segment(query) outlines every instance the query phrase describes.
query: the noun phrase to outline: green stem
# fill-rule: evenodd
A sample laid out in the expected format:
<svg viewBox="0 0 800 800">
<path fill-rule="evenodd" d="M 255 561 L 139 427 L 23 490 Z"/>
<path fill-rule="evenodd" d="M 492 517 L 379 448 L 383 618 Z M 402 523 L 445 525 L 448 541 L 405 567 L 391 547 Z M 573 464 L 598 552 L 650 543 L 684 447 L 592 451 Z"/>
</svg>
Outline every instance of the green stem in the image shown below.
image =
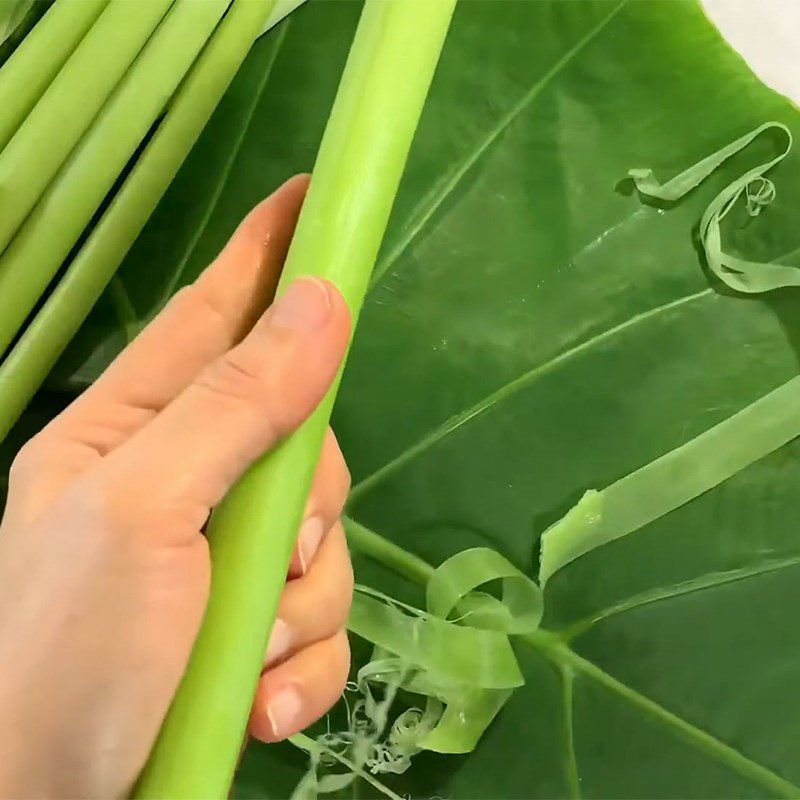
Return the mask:
<svg viewBox="0 0 800 800">
<path fill-rule="evenodd" d="M 435 568 L 422 559 L 348 517 L 343 517 L 343 523 L 349 544 L 356 550 L 388 567 L 403 577 L 424 586 L 435 572 Z"/>
<path fill-rule="evenodd" d="M 164 725 L 139 794 L 156 798 L 224 798 L 229 790 L 290 557 L 336 393 L 335 385 L 314 413 L 293 435 L 252 467 L 215 512 L 207 529 L 212 561 L 211 591 L 204 620 L 185 674 Z M 314 275 L 334 281 L 357 317 L 454 6 L 454 0 L 367 0 L 322 142 L 310 186 L 287 259 L 278 293 L 300 275 Z"/>
<path fill-rule="evenodd" d="M 50 296 L 0 366 L 0 441 L 4 438 L 48 373 L 70 339 L 77 331 L 138 235 L 207 122 L 264 24 L 271 8 L 271 3 L 235 0 L 232 7 L 209 41 L 171 102 L 165 117 L 116 196 Z"/>
<path fill-rule="evenodd" d="M 4 250 L 20 225 L 30 212 L 69 154 L 88 128 L 117 84 L 126 72 L 171 5 L 173 0 L 150 0 L 143 2 L 128 0 L 112 0 L 89 31 L 0 155 L 0 185 L 4 189 L 0 206 L 0 251 Z"/>
<path fill-rule="evenodd" d="M 230 0 L 177 0 L 150 39 L 106 105 L 16 234 L 0 260 L 0 295 L 3 299 L 4 312 L 0 320 L 0 353 L 8 347 L 131 157 L 168 102 L 228 7 Z"/>
<path fill-rule="evenodd" d="M 35 27 L 24 39 L 0 70 L 0 151 L 8 142 L 108 3 L 108 0 L 86 0 L 66 2 L 61 0 L 54 3 Z"/>
</svg>

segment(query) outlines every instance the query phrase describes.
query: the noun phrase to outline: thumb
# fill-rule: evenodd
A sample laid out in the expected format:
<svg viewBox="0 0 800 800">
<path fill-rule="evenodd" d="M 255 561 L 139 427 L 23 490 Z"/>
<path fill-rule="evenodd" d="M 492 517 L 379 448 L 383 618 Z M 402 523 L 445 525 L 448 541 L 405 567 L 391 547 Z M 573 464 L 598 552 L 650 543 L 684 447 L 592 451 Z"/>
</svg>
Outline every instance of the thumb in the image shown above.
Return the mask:
<svg viewBox="0 0 800 800">
<path fill-rule="evenodd" d="M 122 499 L 135 519 L 160 513 L 164 509 L 181 510 L 182 518 L 199 530 L 208 514 L 251 463 L 310 416 L 334 380 L 348 344 L 351 318 L 345 301 L 333 285 L 317 279 L 303 278 L 296 280 L 255 325 L 243 341 L 215 361 L 149 423 L 108 457 L 102 469 L 111 486 L 125 487 Z"/>
</svg>

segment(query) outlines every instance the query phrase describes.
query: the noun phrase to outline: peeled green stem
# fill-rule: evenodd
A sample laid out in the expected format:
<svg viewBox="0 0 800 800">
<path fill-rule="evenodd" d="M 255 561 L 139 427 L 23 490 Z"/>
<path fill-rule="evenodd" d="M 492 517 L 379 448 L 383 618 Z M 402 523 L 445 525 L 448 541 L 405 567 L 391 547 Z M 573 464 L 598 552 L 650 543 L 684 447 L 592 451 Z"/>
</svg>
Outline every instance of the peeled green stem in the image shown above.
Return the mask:
<svg viewBox="0 0 800 800">
<path fill-rule="evenodd" d="M 78 329 L 128 251 L 193 145 L 263 26 L 272 3 L 249 0 L 234 0 L 230 9 L 214 33 L 170 104 L 167 114 L 114 199 L 50 296 L 0 365 L 0 441 L 4 438 L 48 373 L 70 339 Z"/>
<path fill-rule="evenodd" d="M 60 0 L 52 5 L 45 15 L 17 48 L 0 70 L 0 150 L 5 147 L 20 125 L 105 7 L 109 0 L 80 0 L 80 2 Z"/>
<path fill-rule="evenodd" d="M 173 0 L 112 0 L 105 9 L 0 155 L 0 251 L 4 250 L 20 225 L 32 209 L 71 151 L 89 127 L 113 90 L 130 66 L 171 5 Z"/>
<path fill-rule="evenodd" d="M 336 391 L 335 385 L 308 421 L 276 449 L 258 462 L 231 492 L 213 516 L 208 533 L 212 562 L 211 593 L 204 620 L 187 670 L 164 725 L 139 793 L 144 797 L 224 798 L 228 794 L 265 650 Z M 454 6 L 454 0 L 367 0 L 323 140 L 278 291 L 301 275 L 315 275 L 334 281 L 357 316 Z"/>
<path fill-rule="evenodd" d="M 8 347 L 142 140 L 164 108 L 226 10 L 230 0 L 177 0 L 92 125 L 0 257 L 0 295 L 3 299 L 4 312 L 0 320 L 0 354 Z"/>
</svg>

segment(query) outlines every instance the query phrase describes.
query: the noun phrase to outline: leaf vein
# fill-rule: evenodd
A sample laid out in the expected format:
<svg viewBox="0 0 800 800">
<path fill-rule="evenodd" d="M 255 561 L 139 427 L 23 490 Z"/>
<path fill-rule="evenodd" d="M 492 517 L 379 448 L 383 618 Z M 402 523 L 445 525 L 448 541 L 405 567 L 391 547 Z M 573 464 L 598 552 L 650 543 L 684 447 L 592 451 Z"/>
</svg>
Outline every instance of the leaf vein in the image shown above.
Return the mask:
<svg viewBox="0 0 800 800">
<path fill-rule="evenodd" d="M 580 777 L 577 762 L 574 731 L 574 671 L 568 667 L 564 667 L 560 670 L 562 693 L 562 711 L 564 719 L 564 743 L 566 754 L 566 775 L 570 800 L 581 800 Z"/>
<path fill-rule="evenodd" d="M 528 370 L 520 376 L 505 384 L 469 408 L 455 415 L 394 458 L 355 485 L 350 494 L 350 502 L 355 501 L 410 461 L 445 439 L 474 418 L 478 417 L 523 389 L 534 381 L 605 341 L 641 323 L 681 306 L 713 294 L 713 289 L 707 288 L 690 295 L 686 295 L 638 314 L 560 353 L 551 359 Z"/>
<path fill-rule="evenodd" d="M 571 668 L 576 673 L 594 681 L 652 717 L 678 737 L 743 777 L 782 797 L 795 798 L 800 797 L 800 788 L 768 768 L 745 755 L 737 749 L 717 738 L 707 731 L 680 717 L 611 675 L 601 668 L 577 654 L 562 642 L 543 632 L 537 632 L 526 637 L 562 670 Z"/>
<path fill-rule="evenodd" d="M 638 593 L 563 628 L 557 633 L 566 641 L 571 641 L 586 632 L 599 622 L 630 611 L 676 597 L 692 594 L 736 582 L 800 566 L 800 554 L 786 558 L 771 560 L 760 564 L 722 572 L 709 573 L 675 584 Z"/>
<path fill-rule="evenodd" d="M 449 175 L 435 185 L 433 192 L 425 196 L 420 204 L 411 215 L 411 222 L 405 234 L 378 264 L 374 270 L 370 285 L 372 289 L 381 281 L 385 274 L 428 224 L 432 216 L 472 168 L 514 122 L 519 116 L 589 43 L 601 33 L 611 21 L 627 4 L 630 0 L 623 0 L 556 62 L 517 102 L 499 121 L 467 156 L 463 161 L 456 165 Z"/>
</svg>

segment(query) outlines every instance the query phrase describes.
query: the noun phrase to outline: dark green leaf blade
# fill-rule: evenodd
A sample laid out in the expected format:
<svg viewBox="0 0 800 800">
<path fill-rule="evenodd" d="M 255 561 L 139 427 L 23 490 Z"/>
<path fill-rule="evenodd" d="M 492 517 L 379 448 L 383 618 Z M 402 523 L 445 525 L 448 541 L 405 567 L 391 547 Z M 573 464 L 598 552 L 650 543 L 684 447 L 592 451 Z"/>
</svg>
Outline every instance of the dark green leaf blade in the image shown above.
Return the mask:
<svg viewBox="0 0 800 800">
<path fill-rule="evenodd" d="M 693 232 L 710 199 L 735 176 L 774 153 L 769 139 L 740 155 L 673 210 L 645 206 L 619 183 L 633 165 L 648 164 L 667 176 L 771 119 L 798 131 L 798 110 L 763 87 L 721 40 L 693 0 L 530 2 L 462 2 L 416 142 L 338 405 L 336 425 L 354 475 L 353 516 L 434 563 L 468 546 L 494 546 L 529 574 L 536 574 L 535 538 L 590 488 L 601 488 L 678 446 L 798 374 L 800 299 L 791 289 L 756 299 L 729 296 L 704 271 Z M 799 599 L 800 448 L 793 442 L 685 507 L 573 563 L 547 584 L 546 627 L 566 632 L 586 672 L 520 649 L 527 685 L 517 691 L 475 752 L 465 759 L 424 754 L 391 788 L 416 797 L 761 797 L 787 793 L 782 780 L 800 784 L 798 742 L 800 645 L 790 619 Z M 290 173 L 310 167 L 357 15 L 357 4 L 310 3 L 258 45 L 214 124 L 126 264 L 121 278 L 141 319 L 152 312 L 170 281 L 180 286 L 210 259 L 246 210 Z M 773 174 L 779 197 L 754 227 L 732 219 L 727 240 L 749 257 L 799 262 L 800 154 L 796 149 Z M 285 748 L 253 747 L 240 773 L 240 796 L 286 797 L 303 770 L 303 758 Z M 98 316 L 86 337 L 95 352 L 114 335 Z M 265 69 L 281 44 L 262 95 Z"/>
</svg>

